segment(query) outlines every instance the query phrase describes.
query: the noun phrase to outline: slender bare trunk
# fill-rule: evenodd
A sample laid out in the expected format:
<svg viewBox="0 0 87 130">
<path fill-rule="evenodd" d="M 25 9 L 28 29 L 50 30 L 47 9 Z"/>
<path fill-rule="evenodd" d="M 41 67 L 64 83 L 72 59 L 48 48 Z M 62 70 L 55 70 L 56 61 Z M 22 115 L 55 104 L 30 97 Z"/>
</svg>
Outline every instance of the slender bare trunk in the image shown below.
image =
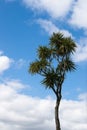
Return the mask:
<svg viewBox="0 0 87 130">
<path fill-rule="evenodd" d="M 55 118 L 56 130 L 61 130 L 60 126 L 59 115 L 59 107 L 60 101 L 56 100 L 55 113 Z"/>
</svg>

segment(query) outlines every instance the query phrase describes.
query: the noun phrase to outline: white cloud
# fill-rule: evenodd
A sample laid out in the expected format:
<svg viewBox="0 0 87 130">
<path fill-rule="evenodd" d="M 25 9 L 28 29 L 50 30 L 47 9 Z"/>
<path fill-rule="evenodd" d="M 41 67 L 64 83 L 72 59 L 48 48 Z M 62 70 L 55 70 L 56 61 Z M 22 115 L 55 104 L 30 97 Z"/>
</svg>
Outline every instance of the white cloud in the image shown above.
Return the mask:
<svg viewBox="0 0 87 130">
<path fill-rule="evenodd" d="M 50 129 L 51 130 L 55 129 L 54 112 L 55 100 L 51 98 L 47 98 L 43 99 L 25 95 L 21 94 L 18 93 L 17 89 L 14 89 L 14 85 L 16 88 L 17 81 L 12 83 L 12 80 L 10 84 L 8 82 L 7 80 L 4 84 L 4 82 L 0 84 L 0 126 L 1 130 L 37 130 L 39 129 L 46 130 Z M 61 124 L 62 130 L 86 130 L 87 126 L 86 122 L 87 118 L 86 113 L 86 106 L 84 98 L 81 98 L 81 100 L 73 101 L 75 100 L 67 100 L 63 99 L 60 105 L 60 114 Z M 20 87 L 20 86 L 24 87 L 27 85 L 20 83 L 22 82 L 18 82 L 18 86 Z"/>
<path fill-rule="evenodd" d="M 86 28 L 87 30 L 87 0 L 77 0 L 77 1 L 74 6 L 72 13 L 71 19 L 69 21 L 71 24 L 76 26 L 80 28 Z"/>
<path fill-rule="evenodd" d="M 0 52 L 0 74 L 1 74 L 10 67 L 12 60 L 8 57 L 2 54 L 4 53 L 1 51 Z"/>
<path fill-rule="evenodd" d="M 80 101 L 76 101 L 70 100 L 66 101 L 68 100 L 63 100 L 61 105 L 61 109 L 60 113 L 61 117 L 61 122 L 63 126 L 62 125 L 62 129 L 66 130 L 70 130 L 68 129 L 73 130 L 86 130 L 87 128 L 87 124 L 86 123 L 87 119 L 86 110 L 87 107 L 85 102 L 83 101 L 85 100 Z M 87 96 L 87 93 L 86 94 Z"/>
<path fill-rule="evenodd" d="M 77 62 L 87 61 L 87 38 L 83 38 L 79 41 L 79 45 L 78 43 L 77 46 L 76 52 L 74 56 L 74 60 Z"/>
<path fill-rule="evenodd" d="M 53 0 L 55 1 L 51 0 L 22 0 L 24 4 L 25 4 L 27 8 L 33 8 L 31 9 L 36 10 L 40 12 L 42 11 L 43 13 L 43 11 L 47 12 L 50 16 L 54 18 L 63 17 L 67 15 L 69 11 L 70 9 L 71 11 L 71 7 L 72 5 L 74 0 L 66 0 L 68 1 L 64 0 Z"/>
<path fill-rule="evenodd" d="M 35 98 L 28 96 L 20 94 L 18 94 L 16 90 L 15 90 L 12 84 L 11 87 L 9 83 L 9 85 L 5 83 L 6 84 L 0 84 L 0 103 L 1 101 L 0 110 L 0 122 L 2 130 L 4 130 L 4 126 L 6 130 L 12 130 L 10 129 L 19 130 L 25 130 L 30 129 L 35 130 L 39 128 L 42 128 L 43 130 L 46 128 L 46 124 L 47 125 L 49 129 L 50 128 L 52 116 L 51 111 L 49 111 L 49 109 L 51 110 L 51 98 L 50 100 L 44 99 Z M 44 112 L 46 111 L 48 114 L 47 116 Z M 14 84 L 15 86 L 15 81 Z M 20 85 L 21 87 L 21 84 Z"/>
<path fill-rule="evenodd" d="M 37 21 L 40 25 L 49 35 L 53 34 L 53 32 L 58 33 L 56 32 L 61 32 L 66 36 L 72 36 L 72 35 L 69 31 L 62 29 L 60 29 L 50 21 L 48 20 L 38 19 Z"/>
</svg>

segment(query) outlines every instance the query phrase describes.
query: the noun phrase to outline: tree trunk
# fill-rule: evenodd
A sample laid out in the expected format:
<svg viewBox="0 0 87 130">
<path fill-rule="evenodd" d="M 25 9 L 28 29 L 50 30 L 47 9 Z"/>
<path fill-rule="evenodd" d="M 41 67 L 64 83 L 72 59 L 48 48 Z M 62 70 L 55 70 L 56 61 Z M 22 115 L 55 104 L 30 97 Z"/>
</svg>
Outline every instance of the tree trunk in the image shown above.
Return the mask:
<svg viewBox="0 0 87 130">
<path fill-rule="evenodd" d="M 60 101 L 58 100 L 56 100 L 55 113 L 55 118 L 56 130 L 61 130 L 60 126 L 59 115 L 59 107 Z"/>
</svg>

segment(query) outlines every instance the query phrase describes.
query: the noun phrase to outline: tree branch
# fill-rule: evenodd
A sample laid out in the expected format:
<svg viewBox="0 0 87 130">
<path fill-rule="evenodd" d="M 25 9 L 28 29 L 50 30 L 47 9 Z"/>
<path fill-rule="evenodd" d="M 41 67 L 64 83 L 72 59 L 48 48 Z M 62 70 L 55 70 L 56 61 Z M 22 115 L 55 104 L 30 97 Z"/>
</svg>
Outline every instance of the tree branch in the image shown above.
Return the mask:
<svg viewBox="0 0 87 130">
<path fill-rule="evenodd" d="M 57 93 L 54 87 L 52 87 L 53 92 L 56 94 L 57 97 Z"/>
</svg>

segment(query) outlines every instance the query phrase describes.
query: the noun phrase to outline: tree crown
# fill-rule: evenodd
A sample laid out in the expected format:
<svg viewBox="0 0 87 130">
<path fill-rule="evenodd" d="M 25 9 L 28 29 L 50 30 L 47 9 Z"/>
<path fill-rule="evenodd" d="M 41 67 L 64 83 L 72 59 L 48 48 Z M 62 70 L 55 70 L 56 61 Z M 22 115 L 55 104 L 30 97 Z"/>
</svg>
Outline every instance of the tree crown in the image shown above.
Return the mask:
<svg viewBox="0 0 87 130">
<path fill-rule="evenodd" d="M 36 61 L 32 62 L 29 67 L 29 72 L 33 74 L 39 74 L 43 76 L 44 78 L 42 82 L 47 88 L 51 88 L 55 93 L 56 95 L 60 89 L 59 88 L 61 87 L 64 80 L 65 76 L 67 72 L 75 70 L 75 65 L 73 61 L 72 60 L 71 55 L 75 52 L 76 46 L 75 42 L 70 38 L 72 37 L 63 37 L 65 36 L 61 33 L 52 33 L 54 34 L 50 37 L 50 41 L 48 45 L 49 46 L 39 46 L 38 50 L 37 51 L 37 57 Z"/>
</svg>

